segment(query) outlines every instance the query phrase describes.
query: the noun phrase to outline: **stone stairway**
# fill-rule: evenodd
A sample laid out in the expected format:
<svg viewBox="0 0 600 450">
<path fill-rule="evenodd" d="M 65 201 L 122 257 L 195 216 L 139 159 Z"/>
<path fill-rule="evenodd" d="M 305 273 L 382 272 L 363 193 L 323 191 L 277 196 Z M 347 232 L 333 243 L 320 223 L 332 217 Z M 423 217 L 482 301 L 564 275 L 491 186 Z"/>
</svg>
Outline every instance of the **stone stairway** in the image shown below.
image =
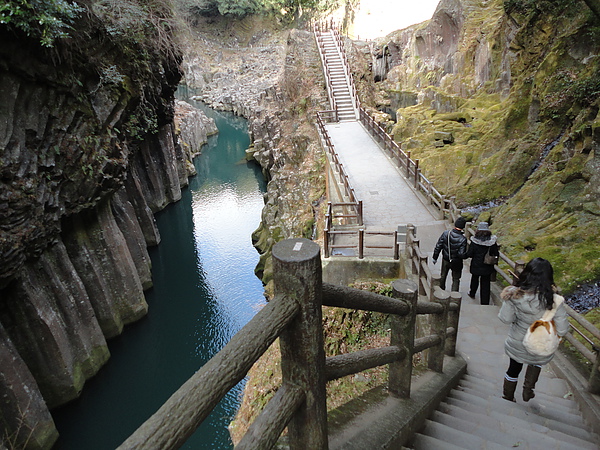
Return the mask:
<svg viewBox="0 0 600 450">
<path fill-rule="evenodd" d="M 321 49 L 324 59 L 326 73 L 332 88 L 331 96 L 332 94 L 338 113 L 339 121 L 353 121 L 357 120 L 351 85 L 346 69 L 346 64 L 336 39 L 333 30 L 326 32 L 321 32 L 317 34 L 317 40 Z"/>
<path fill-rule="evenodd" d="M 497 385 L 479 377 L 467 374 L 425 424 L 424 428 L 414 436 L 407 448 L 432 450 L 471 449 L 505 449 L 509 448 L 530 449 L 598 449 L 600 444 L 598 437 L 590 431 L 588 425 L 584 422 L 574 401 L 537 392 L 536 398 L 527 403 L 511 403 L 499 397 Z"/>
<path fill-rule="evenodd" d="M 514 403 L 501 399 L 503 376 L 509 361 L 503 353 L 503 344 L 508 328 L 496 318 L 498 308 L 494 306 L 483 306 L 469 303 L 470 299 L 464 299 L 459 336 L 459 350 L 468 362 L 467 373 L 405 447 L 416 450 L 489 449 L 600 449 L 600 438 L 585 421 L 566 381 L 556 376 L 550 365 L 544 366 L 535 390 L 535 398 L 526 403 L 521 400 L 523 373 L 521 374 L 515 397 L 518 402 Z"/>
</svg>

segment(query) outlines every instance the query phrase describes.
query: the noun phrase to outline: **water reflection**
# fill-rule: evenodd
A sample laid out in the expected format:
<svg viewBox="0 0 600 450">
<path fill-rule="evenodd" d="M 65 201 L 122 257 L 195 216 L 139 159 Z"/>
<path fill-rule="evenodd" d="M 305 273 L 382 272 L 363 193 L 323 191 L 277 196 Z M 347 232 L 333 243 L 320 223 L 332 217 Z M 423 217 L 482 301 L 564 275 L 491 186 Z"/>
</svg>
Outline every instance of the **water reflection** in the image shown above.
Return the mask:
<svg viewBox="0 0 600 450">
<path fill-rule="evenodd" d="M 112 357 L 97 376 L 87 382 L 81 398 L 53 413 L 61 436 L 57 449 L 109 450 L 115 448 L 164 403 L 167 398 L 228 342 L 235 333 L 250 320 L 264 302 L 262 282 L 253 274 L 259 257 L 251 242 L 251 234 L 259 225 L 265 187 L 260 168 L 244 161 L 245 149 L 250 145 L 244 119 L 224 113 L 217 113 L 205 108 L 206 114 L 215 117 L 220 134 L 211 138 L 194 164 L 199 175 L 190 179 L 190 187 L 183 192 L 181 201 L 169 206 L 156 217 L 162 240 L 159 246 L 151 250 L 154 286 L 145 294 L 150 308 L 148 316 L 126 328 L 124 334 L 108 342 Z M 238 407 L 243 383 L 229 393 L 183 448 L 192 449 L 223 449 L 232 448 L 227 427 Z"/>
</svg>

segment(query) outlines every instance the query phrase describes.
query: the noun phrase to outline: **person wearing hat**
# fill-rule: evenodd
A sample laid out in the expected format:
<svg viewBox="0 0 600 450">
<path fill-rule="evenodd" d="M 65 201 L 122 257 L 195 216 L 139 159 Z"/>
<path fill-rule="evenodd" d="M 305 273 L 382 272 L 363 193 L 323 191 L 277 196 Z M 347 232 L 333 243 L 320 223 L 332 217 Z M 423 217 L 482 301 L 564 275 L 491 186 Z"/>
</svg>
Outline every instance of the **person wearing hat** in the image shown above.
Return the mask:
<svg viewBox="0 0 600 450">
<path fill-rule="evenodd" d="M 487 222 L 480 222 L 474 236 L 471 238 L 467 253 L 467 258 L 472 258 L 470 266 L 471 280 L 470 282 L 469 297 L 474 298 L 479 286 L 480 288 L 480 301 L 481 305 L 490 305 L 490 288 L 491 276 L 495 269 L 493 264 L 486 264 L 484 259 L 488 251 L 491 256 L 499 256 L 499 251 L 496 235 L 492 235 L 491 231 Z"/>
<path fill-rule="evenodd" d="M 436 244 L 433 254 L 433 262 L 435 265 L 441 252 L 442 260 L 440 287 L 445 290 L 447 274 L 452 271 L 452 291 L 459 291 L 461 277 L 463 266 L 463 261 L 466 257 L 467 249 L 467 242 L 463 231 L 466 225 L 466 218 L 460 217 L 455 220 L 454 229 L 444 231 L 440 236 Z"/>
</svg>

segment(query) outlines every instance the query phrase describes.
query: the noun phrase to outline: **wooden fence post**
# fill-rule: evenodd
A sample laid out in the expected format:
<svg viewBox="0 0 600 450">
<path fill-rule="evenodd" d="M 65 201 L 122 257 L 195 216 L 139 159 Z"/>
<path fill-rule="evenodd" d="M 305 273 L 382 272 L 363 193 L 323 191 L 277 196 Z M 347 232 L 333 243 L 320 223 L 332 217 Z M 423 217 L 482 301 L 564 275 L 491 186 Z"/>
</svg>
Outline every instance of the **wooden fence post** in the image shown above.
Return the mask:
<svg viewBox="0 0 600 450">
<path fill-rule="evenodd" d="M 431 320 L 431 329 L 432 333 L 440 337 L 441 341 L 438 345 L 429 349 L 428 362 L 428 368 L 434 371 L 442 373 L 443 369 L 443 364 L 446 334 L 446 329 L 448 321 L 448 306 L 450 298 L 450 294 L 446 291 L 441 289 L 435 289 L 434 296 L 434 302 L 443 305 L 443 312 L 439 314 L 433 314 L 430 316 Z"/>
<path fill-rule="evenodd" d="M 596 359 L 593 365 L 591 373 L 588 382 L 588 391 L 593 394 L 600 394 L 600 350 L 595 346 L 594 351 Z"/>
<path fill-rule="evenodd" d="M 426 295 L 426 290 L 424 285 L 429 281 L 426 278 L 425 272 L 425 268 L 428 263 L 428 257 L 425 255 L 419 255 L 418 267 L 419 291 L 419 295 Z"/>
<path fill-rule="evenodd" d="M 420 169 L 417 165 L 415 172 L 414 187 L 418 192 L 419 188 L 419 182 L 421 171 L 421 167 Z M 419 160 L 416 160 L 418 166 L 418 164 Z"/>
<path fill-rule="evenodd" d="M 445 354 L 449 356 L 455 356 L 457 339 L 462 297 L 462 293 L 454 291 L 450 293 L 450 302 L 457 304 L 457 309 L 452 311 L 448 311 L 448 322 L 447 326 L 454 328 L 455 332 L 453 336 L 447 338 L 445 345 Z"/>
<path fill-rule="evenodd" d="M 417 275 L 415 274 L 419 274 L 419 269 L 418 264 L 420 264 L 419 256 L 415 249 L 420 249 L 420 239 L 416 238 L 414 238 L 412 242 L 413 242 L 413 251 L 411 264 L 412 270 L 412 274 Z"/>
<path fill-rule="evenodd" d="M 440 202 L 442 210 L 442 219 L 446 219 L 446 214 L 448 210 L 446 195 L 442 194 L 440 200 Z"/>
<path fill-rule="evenodd" d="M 410 398 L 413 352 L 414 346 L 416 315 L 416 309 L 418 296 L 417 292 L 418 288 L 417 284 L 410 280 L 402 279 L 400 280 L 394 280 L 391 284 L 393 297 L 404 301 L 410 306 L 410 310 L 409 314 L 403 317 L 393 315 L 391 319 L 391 330 L 390 345 L 406 349 L 406 357 L 401 361 L 394 362 L 389 365 L 389 383 L 388 388 L 390 393 L 395 396 L 402 398 Z"/>
<path fill-rule="evenodd" d="M 272 248 L 273 264 L 273 273 L 276 295 L 284 295 L 296 298 L 300 306 L 300 312 L 296 318 L 280 337 L 282 378 L 282 382 L 302 387 L 306 395 L 306 401 L 294 415 L 288 426 L 290 450 L 313 449 L 328 449 L 326 396 L 325 381 L 325 361 L 322 326 L 322 273 L 319 244 L 303 238 L 281 240 Z"/>
<path fill-rule="evenodd" d="M 439 275 L 432 275 L 431 282 L 430 290 L 430 294 L 428 300 L 428 301 L 433 302 L 434 300 L 434 296 L 435 288 L 438 287 L 439 289 L 441 282 L 441 276 Z"/>
<path fill-rule="evenodd" d="M 517 276 L 513 277 L 513 283 L 514 285 L 518 281 L 518 277 L 523 270 L 524 270 L 526 263 L 522 260 L 519 260 L 515 261 L 515 263 L 514 273 Z"/>
<path fill-rule="evenodd" d="M 357 212 L 358 216 L 358 224 L 359 226 L 363 226 L 363 201 L 361 200 L 359 201 L 358 202 Z"/>
<path fill-rule="evenodd" d="M 361 228 L 361 229 L 358 230 L 358 258 L 363 260 L 364 256 L 364 244 L 365 230 Z"/>
</svg>

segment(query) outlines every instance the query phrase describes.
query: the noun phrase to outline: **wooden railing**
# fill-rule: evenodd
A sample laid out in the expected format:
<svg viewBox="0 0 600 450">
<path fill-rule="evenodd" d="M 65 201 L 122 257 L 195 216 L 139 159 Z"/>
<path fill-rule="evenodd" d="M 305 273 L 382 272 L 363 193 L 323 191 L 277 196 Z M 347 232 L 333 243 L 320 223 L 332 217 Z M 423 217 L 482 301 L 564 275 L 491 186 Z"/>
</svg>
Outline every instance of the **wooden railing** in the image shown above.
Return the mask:
<svg viewBox="0 0 600 450">
<path fill-rule="evenodd" d="M 405 152 L 394 140 L 375 120 L 366 110 L 361 107 L 359 109 L 359 119 L 365 128 L 379 144 L 383 150 L 387 152 L 398 168 L 404 175 L 414 189 L 424 195 L 432 205 L 451 221 L 455 220 L 460 214 L 460 209 L 456 206 L 453 196 L 449 198 L 442 194 L 434 187 L 433 183 L 422 174 L 418 159 L 412 160 L 410 151 Z"/>
<path fill-rule="evenodd" d="M 412 160 L 410 151 L 405 151 L 393 139 L 374 119 L 366 110 L 361 107 L 352 81 L 353 93 L 359 113 L 359 120 L 367 130 L 396 163 L 397 166 L 416 190 L 425 196 L 432 205 L 452 224 L 462 214 L 456 204 L 454 197 L 447 197 L 439 192 L 427 178 L 422 174 L 418 159 Z M 571 324 L 572 331 L 564 337 L 584 359 L 588 360 L 592 367 L 587 389 L 591 392 L 600 394 L 600 331 L 582 316 L 565 304 L 569 315 L 577 325 Z M 407 248 L 414 273 L 419 273 L 419 292 L 423 295 L 431 295 L 427 291 L 427 286 L 431 286 L 431 273 L 428 268 L 427 257 L 418 250 L 418 240 L 414 233 L 408 233 L 407 239 L 414 239 Z M 500 250 L 499 257 L 503 264 L 495 266 L 494 275 L 499 275 L 506 284 L 513 284 L 524 267 L 526 262 L 520 260 L 514 261 Z M 350 80 L 354 80 L 349 70 L 347 57 L 341 39 L 339 31 L 332 22 L 324 30 L 333 30 L 343 55 L 344 66 Z M 468 240 L 474 233 L 468 226 L 465 231 Z M 329 257 L 329 248 L 325 245 L 325 255 Z M 359 244 L 358 253 L 362 255 Z M 590 334 L 591 338 L 586 335 L 585 330 Z M 326 237 L 326 244 L 330 240 Z M 573 333 L 580 338 L 575 337 Z"/>
<path fill-rule="evenodd" d="M 571 318 L 571 330 L 564 338 L 572 347 L 576 353 L 578 353 L 590 363 L 591 369 L 588 380 L 588 391 L 595 394 L 600 394 L 600 330 L 590 323 L 587 319 L 567 305 L 565 305 L 568 313 Z M 587 331 L 591 337 L 587 336 L 584 331 Z"/>
<path fill-rule="evenodd" d="M 349 203 L 336 203 L 328 202 L 328 207 L 325 217 L 324 240 L 324 257 L 329 258 L 336 250 L 345 249 L 354 250 L 350 256 L 356 256 L 360 259 L 364 259 L 365 253 L 368 249 L 386 250 L 395 260 L 399 259 L 398 231 L 367 231 L 363 228 L 355 229 L 347 229 L 336 230 L 333 224 L 333 220 L 337 218 L 347 219 L 347 217 L 354 218 L 352 214 L 348 215 L 342 210 L 341 214 L 335 214 L 335 208 L 351 207 L 355 204 Z M 368 238 L 381 238 L 383 235 L 390 244 L 374 243 L 370 243 Z M 340 244 L 336 242 L 336 236 L 348 238 L 349 243 Z M 362 211 L 362 203 L 360 205 Z"/>
<path fill-rule="evenodd" d="M 360 103 L 357 90 L 353 80 L 353 77 L 350 68 L 349 62 L 341 35 L 338 28 L 333 28 L 332 32 L 341 56 L 341 60 L 343 64 L 344 72 L 348 81 L 349 88 L 355 114 L 358 114 L 358 110 Z"/>
<path fill-rule="evenodd" d="M 324 52 L 322 43 L 323 39 L 320 32 L 315 28 L 314 34 L 317 42 L 317 47 L 318 49 L 322 67 L 324 72 L 327 92 L 330 103 L 330 107 L 335 114 L 335 122 L 339 122 L 338 114 L 338 110 L 335 99 L 332 81 L 332 77 L 326 60 L 326 56 Z"/>
<path fill-rule="evenodd" d="M 591 367 L 588 383 L 587 390 L 594 394 L 600 394 L 600 330 L 591 323 L 583 316 L 565 304 L 566 309 L 571 321 L 571 331 L 563 338 L 572 345 L 573 350 L 583 358 L 588 361 Z M 428 263 L 428 257 L 420 248 L 419 240 L 416 235 L 414 226 L 408 225 L 407 229 L 406 248 L 407 259 L 412 273 L 417 276 L 419 294 L 430 298 L 433 294 L 432 286 L 439 286 L 437 279 L 432 273 Z M 525 266 L 525 261 L 513 261 L 505 254 L 500 251 L 500 259 L 509 266 L 508 272 L 496 265 L 495 273 L 500 275 L 505 285 L 515 283 L 519 274 Z M 464 233 L 469 239 L 474 233 L 468 223 Z"/>
<path fill-rule="evenodd" d="M 334 119 L 333 111 L 322 111 L 317 113 L 317 128 L 323 144 L 328 154 L 332 174 L 341 190 L 339 197 L 346 201 L 337 202 L 333 203 L 334 208 L 330 212 L 330 217 L 332 221 L 335 219 L 344 219 L 341 223 L 346 224 L 363 226 L 363 214 L 362 201 L 358 200 L 353 189 L 350 184 L 349 178 L 338 156 L 325 126 L 325 123 Z M 340 208 L 342 209 L 341 213 L 333 213 Z"/>
<path fill-rule="evenodd" d="M 196 429 L 228 391 L 244 378 L 249 369 L 276 339 L 280 339 L 282 384 L 235 449 L 273 448 L 287 426 L 290 449 L 327 449 L 326 382 L 389 363 L 389 392 L 396 397 L 409 398 L 411 390 L 412 355 L 428 349 L 428 366 L 432 371 L 443 372 L 444 355 L 454 356 L 460 311 L 460 298 L 436 288 L 431 301 L 419 301 L 415 282 L 407 280 L 392 281 L 393 298 L 351 288 L 322 283 L 320 251 L 318 244 L 305 239 L 289 239 L 277 243 L 273 248 L 275 296 L 227 345 L 174 393 L 161 408 L 132 434 L 118 449 L 170 449 L 180 447 Z M 389 346 L 324 358 L 321 305 L 380 312 L 392 315 Z M 431 315 L 431 335 L 415 338 L 415 323 L 417 314 Z"/>
</svg>

